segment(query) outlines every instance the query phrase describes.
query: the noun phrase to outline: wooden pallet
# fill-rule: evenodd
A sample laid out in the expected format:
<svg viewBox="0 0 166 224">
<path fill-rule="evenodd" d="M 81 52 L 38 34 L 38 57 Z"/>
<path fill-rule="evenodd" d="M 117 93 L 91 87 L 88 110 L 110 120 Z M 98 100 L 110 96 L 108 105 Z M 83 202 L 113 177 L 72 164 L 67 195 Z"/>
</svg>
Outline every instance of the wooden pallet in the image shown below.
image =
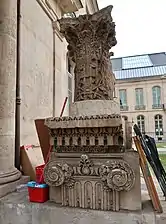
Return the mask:
<svg viewBox="0 0 166 224">
<path fill-rule="evenodd" d="M 155 187 L 154 182 L 149 169 L 147 160 L 139 138 L 140 137 L 136 136 L 134 137 L 133 137 L 135 145 L 137 149 L 140 159 L 140 165 L 144 178 L 152 203 L 153 206 L 155 211 L 159 212 L 157 213 L 161 213 L 163 212 L 161 204 L 158 196 L 157 191 Z"/>
</svg>

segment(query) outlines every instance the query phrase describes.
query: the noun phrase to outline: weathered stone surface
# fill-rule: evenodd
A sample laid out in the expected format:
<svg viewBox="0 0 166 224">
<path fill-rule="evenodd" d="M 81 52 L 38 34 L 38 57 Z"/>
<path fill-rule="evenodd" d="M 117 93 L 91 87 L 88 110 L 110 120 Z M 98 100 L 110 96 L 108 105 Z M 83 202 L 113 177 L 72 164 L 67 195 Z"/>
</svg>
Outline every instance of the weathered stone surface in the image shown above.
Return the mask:
<svg viewBox="0 0 166 224">
<path fill-rule="evenodd" d="M 122 120 L 122 126 L 124 131 L 123 132 L 124 145 L 126 149 L 127 150 L 131 150 L 132 148 L 132 123 L 127 121 L 123 119 Z"/>
<path fill-rule="evenodd" d="M 18 185 L 25 184 L 29 181 L 29 177 L 25 176 L 22 176 L 19 180 L 15 181 L 10 180 L 11 182 L 9 183 L 0 185 L 0 198 L 3 197 L 8 194 L 14 191 L 15 191 L 15 190 Z M 11 177 L 12 178 L 12 175 Z"/>
<path fill-rule="evenodd" d="M 166 210 L 166 203 L 161 195 L 161 201 L 163 208 L 164 213 L 160 215 L 153 212 L 152 206 L 149 200 L 148 193 L 145 186 L 143 186 L 142 197 L 143 198 L 142 211 L 138 212 L 132 212 L 122 211 L 118 212 L 104 211 L 98 211 L 87 209 L 83 209 L 63 207 L 47 202 L 43 204 L 34 203 L 30 203 L 26 192 L 17 192 L 6 196 L 0 200 L 0 209 L 1 213 L 0 218 L 0 223 L 3 224 L 38 224 L 54 224 L 56 219 L 56 223 L 71 224 L 106 224 L 165 224 Z"/>
<path fill-rule="evenodd" d="M 140 174 L 139 171 L 139 159 L 137 153 L 131 154 L 122 153 L 96 154 L 82 154 L 75 153 L 71 155 L 58 153 L 52 153 L 51 158 L 44 171 L 45 182 L 51 187 L 50 195 L 50 199 L 55 202 L 67 206 L 75 207 L 118 211 L 119 209 L 136 210 L 140 210 L 141 208 Z M 130 196 L 131 200 L 128 200 Z"/>
<path fill-rule="evenodd" d="M 73 116 L 84 116 L 99 115 L 103 115 L 103 114 L 107 115 L 116 114 L 120 114 L 120 110 L 119 99 L 115 98 L 112 100 L 90 100 L 74 102 L 71 106 L 70 114 Z"/>
<path fill-rule="evenodd" d="M 46 182 L 50 187 L 50 200 L 65 206 L 75 207 L 87 209 L 88 208 L 99 210 L 111 211 L 119 211 L 120 209 L 133 210 L 141 210 L 141 204 L 140 176 L 139 167 L 139 159 L 137 153 L 133 154 L 125 152 L 131 145 L 131 136 L 129 124 L 125 123 L 122 129 L 122 120 L 120 114 L 120 108 L 117 99 L 113 98 L 114 88 L 114 76 L 110 67 L 110 58 L 109 49 L 116 44 L 115 33 L 115 27 L 111 15 L 112 5 L 92 15 L 86 15 L 71 19 L 60 19 L 61 31 L 67 39 L 69 52 L 76 64 L 75 73 L 75 101 L 72 106 L 71 111 L 71 116 L 67 117 L 56 117 L 45 119 L 45 125 L 49 128 L 50 134 L 50 144 L 56 146 L 56 152 L 52 152 L 51 157 L 44 170 L 44 177 Z"/>
<path fill-rule="evenodd" d="M 124 209 L 130 210 L 134 210 L 133 208 L 135 208 L 135 210 L 138 210 L 142 209 L 141 204 L 141 187 L 140 172 L 139 157 L 138 153 L 136 151 L 132 151 L 130 152 L 126 151 L 123 155 L 123 159 L 128 163 L 129 163 L 132 168 L 136 178 L 135 180 L 135 184 L 133 188 L 129 191 L 126 192 L 122 191 L 120 195 L 120 207 Z"/>
<path fill-rule="evenodd" d="M 73 117 L 75 116 L 67 117 L 59 117 L 47 118 L 45 121 L 45 125 L 51 129 L 56 129 L 61 128 L 59 129 L 65 128 L 69 129 L 70 128 L 85 128 L 89 127 L 93 128 L 98 127 L 119 127 L 122 123 L 122 121 L 120 115 L 114 114 L 112 115 L 104 115 L 86 116 L 81 116 Z"/>
<path fill-rule="evenodd" d="M 76 18 L 63 18 L 59 20 L 60 24 L 61 31 L 69 44 L 68 49 L 69 53 L 73 60 L 76 64 L 75 69 L 75 101 L 90 100 L 112 100 L 114 91 L 115 78 L 110 67 L 110 54 L 109 50 L 116 45 L 115 30 L 115 25 L 113 21 L 111 16 L 112 6 L 109 6 L 92 15 L 83 15 Z"/>
<path fill-rule="evenodd" d="M 15 106 L 16 74 L 16 37 L 17 31 L 16 33 L 17 27 L 17 0 L 2 0 L 0 4 L 0 65 L 0 185 L 18 180 L 22 174 L 14 167 L 14 154 L 15 146 L 14 148 L 15 138 Z M 0 190 L 0 196 L 4 195 Z"/>
<path fill-rule="evenodd" d="M 39 2 L 44 3 L 47 1 L 22 0 L 21 3 L 21 30 L 20 53 L 21 57 L 20 70 L 20 81 L 21 103 L 20 111 L 21 113 L 20 121 L 21 129 L 21 145 L 32 144 L 39 147 L 38 137 L 34 123 L 34 119 L 47 117 L 53 115 L 53 96 L 54 94 L 56 105 L 55 109 L 56 111 L 56 115 L 59 116 L 62 104 L 67 94 L 67 81 L 65 61 L 63 56 L 66 52 L 64 49 L 66 45 L 60 40 L 54 32 L 55 40 L 55 71 L 53 72 L 53 33 L 52 22 L 40 5 Z M 61 12 L 58 5 L 57 1 L 48 0 L 53 6 L 55 13 L 59 16 Z M 53 74 L 56 77 L 56 83 L 53 84 Z M 63 62 L 63 69 L 59 71 L 58 66 L 62 67 L 62 60 Z M 57 93 L 53 94 L 53 86 L 55 87 Z"/>
</svg>

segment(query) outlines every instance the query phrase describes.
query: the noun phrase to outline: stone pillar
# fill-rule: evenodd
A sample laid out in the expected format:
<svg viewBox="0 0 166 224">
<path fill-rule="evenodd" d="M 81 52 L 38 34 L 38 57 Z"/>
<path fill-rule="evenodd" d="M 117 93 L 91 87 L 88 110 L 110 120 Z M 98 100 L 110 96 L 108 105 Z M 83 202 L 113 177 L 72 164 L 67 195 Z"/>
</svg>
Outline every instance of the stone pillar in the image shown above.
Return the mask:
<svg viewBox="0 0 166 224">
<path fill-rule="evenodd" d="M 14 164 L 15 139 L 15 108 L 16 86 L 16 56 L 17 22 L 17 0 L 1 0 L 0 3 L 0 188 L 4 184 L 16 181 L 20 178 L 21 174 L 15 167 Z M 1 197 L 3 194 L 3 189 L 0 193 Z"/>
<path fill-rule="evenodd" d="M 74 74 L 75 72 L 75 97 L 74 101 L 97 100 L 113 100 L 114 96 L 113 97 L 114 90 L 115 78 L 111 68 L 110 56 L 113 54 L 109 52 L 109 49 L 116 45 L 115 30 L 115 25 L 113 21 L 111 16 L 112 6 L 108 6 L 107 8 L 103 9 L 96 13 L 92 15 L 88 15 L 80 16 L 76 18 L 63 18 L 59 21 L 60 25 L 61 32 L 65 37 L 69 45 L 68 44 L 69 55 L 76 64 Z"/>
</svg>

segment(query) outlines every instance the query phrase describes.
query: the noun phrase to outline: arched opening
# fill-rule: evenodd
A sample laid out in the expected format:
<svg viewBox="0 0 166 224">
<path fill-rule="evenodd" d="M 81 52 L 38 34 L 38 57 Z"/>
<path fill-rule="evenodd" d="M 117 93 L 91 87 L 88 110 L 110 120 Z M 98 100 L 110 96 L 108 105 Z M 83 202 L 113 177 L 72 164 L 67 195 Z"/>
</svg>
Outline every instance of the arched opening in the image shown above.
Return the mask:
<svg viewBox="0 0 166 224">
<path fill-rule="evenodd" d="M 128 121 L 128 117 L 124 115 L 124 116 L 121 117 L 126 121 Z"/>
<path fill-rule="evenodd" d="M 68 99 L 69 109 L 72 102 L 73 98 L 73 78 L 72 71 L 72 67 L 70 59 L 68 55 L 68 54 L 67 52 L 66 59 L 66 63 L 68 79 Z"/>
<path fill-rule="evenodd" d="M 143 115 L 139 115 L 138 117 L 137 115 L 137 124 L 142 134 L 145 134 L 145 117 Z"/>
<path fill-rule="evenodd" d="M 155 134 L 158 139 L 158 140 L 162 140 L 163 134 L 163 119 L 162 115 L 158 114 L 157 115 L 156 114 L 154 118 L 155 120 Z"/>
</svg>

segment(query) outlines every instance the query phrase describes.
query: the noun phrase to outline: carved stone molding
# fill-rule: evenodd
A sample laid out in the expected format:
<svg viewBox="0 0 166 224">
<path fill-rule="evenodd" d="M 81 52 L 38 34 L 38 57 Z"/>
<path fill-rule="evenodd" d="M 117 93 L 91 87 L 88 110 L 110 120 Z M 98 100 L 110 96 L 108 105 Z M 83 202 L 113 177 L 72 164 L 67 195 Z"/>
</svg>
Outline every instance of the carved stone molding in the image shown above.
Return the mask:
<svg viewBox="0 0 166 224">
<path fill-rule="evenodd" d="M 109 115 L 107 114 L 105 115 L 99 115 L 83 116 L 69 116 L 57 117 L 53 117 L 45 119 L 45 125 L 48 125 L 50 121 L 51 122 L 56 121 L 56 122 L 67 121 L 78 120 L 76 121 L 83 120 L 88 120 L 95 119 L 93 120 L 104 119 L 108 119 L 121 118 L 121 115 L 119 114 L 113 114 Z"/>
<path fill-rule="evenodd" d="M 76 18 L 63 18 L 59 20 L 60 26 L 60 30 L 65 37 L 69 45 L 68 44 L 69 55 L 76 64 L 75 69 L 75 101 L 89 100 L 93 100 L 97 99 L 102 100 L 112 100 L 113 98 L 114 87 L 115 81 L 111 66 L 110 58 L 110 54 L 109 50 L 116 45 L 115 30 L 115 24 L 112 19 L 111 13 L 112 9 L 112 6 L 108 6 L 92 15 L 83 15 Z"/>
<path fill-rule="evenodd" d="M 110 161 L 109 165 L 102 165 L 99 172 L 103 182 L 106 188 L 109 188 L 113 190 L 120 191 L 124 191 L 122 190 L 128 191 L 134 186 L 135 180 L 135 174 L 133 170 L 130 166 L 129 164 L 122 160 L 112 160 L 114 161 Z"/>
<path fill-rule="evenodd" d="M 117 135 L 121 136 L 122 134 L 122 127 L 120 126 L 118 127 L 98 127 L 93 128 L 89 127 L 85 128 L 67 128 L 61 129 L 63 128 L 53 129 L 51 131 L 51 136 L 58 137 L 58 136 L 65 137 L 71 137 L 75 136 L 79 137 L 84 136 L 88 137 L 93 136 L 97 137 L 100 136 L 105 136 L 105 135 L 109 136 L 113 136 Z"/>
<path fill-rule="evenodd" d="M 109 145 L 103 146 L 105 145 L 101 146 L 99 145 L 95 146 L 96 145 L 92 146 L 57 146 L 56 148 L 56 152 L 61 153 L 69 153 L 67 152 L 74 153 L 117 153 L 124 152 L 125 150 L 123 146 L 117 145 L 107 146 Z"/>
<path fill-rule="evenodd" d="M 46 166 L 44 170 L 44 177 L 45 181 L 48 185 L 57 187 L 60 186 L 65 183 L 69 186 L 72 185 L 73 182 L 71 177 L 73 174 L 73 168 L 67 164 L 56 164 L 56 162 L 52 161 L 50 161 Z"/>
<path fill-rule="evenodd" d="M 135 175 L 133 170 L 130 166 L 129 164 L 122 160 L 111 160 L 108 165 L 102 164 L 104 165 L 98 166 L 94 165 L 87 155 L 83 154 L 80 159 L 79 164 L 75 165 L 72 166 L 72 167 L 67 164 L 56 164 L 56 161 L 52 161 L 47 164 L 45 170 L 44 168 L 44 173 L 45 181 L 48 185 L 57 187 L 62 185 L 64 184 L 69 187 L 73 187 L 75 182 L 75 177 L 78 176 L 95 176 L 99 178 L 103 184 L 104 189 L 107 190 L 124 191 L 122 190 L 128 191 L 134 186 L 135 180 Z"/>
<path fill-rule="evenodd" d="M 73 117 L 69 116 L 63 117 L 53 117 L 45 119 L 45 124 L 48 128 L 53 130 L 62 129 L 62 132 L 66 132 L 65 129 L 73 129 L 72 132 L 73 132 L 75 128 L 75 132 L 77 132 L 77 128 L 83 128 L 87 130 L 87 126 L 89 128 L 96 128 L 101 129 L 104 127 L 110 129 L 108 128 L 113 128 L 115 130 L 120 128 L 118 127 L 122 128 L 122 121 L 121 116 L 116 114 L 111 114 L 113 115 L 103 115 L 87 116 L 83 116 Z"/>
<path fill-rule="evenodd" d="M 89 160 L 88 156 L 84 154 L 84 155 L 81 156 L 81 159 L 79 165 L 80 170 L 79 168 L 80 174 L 84 175 L 88 175 L 93 174 L 93 169 L 91 169 L 93 165 L 93 163 Z"/>
</svg>

